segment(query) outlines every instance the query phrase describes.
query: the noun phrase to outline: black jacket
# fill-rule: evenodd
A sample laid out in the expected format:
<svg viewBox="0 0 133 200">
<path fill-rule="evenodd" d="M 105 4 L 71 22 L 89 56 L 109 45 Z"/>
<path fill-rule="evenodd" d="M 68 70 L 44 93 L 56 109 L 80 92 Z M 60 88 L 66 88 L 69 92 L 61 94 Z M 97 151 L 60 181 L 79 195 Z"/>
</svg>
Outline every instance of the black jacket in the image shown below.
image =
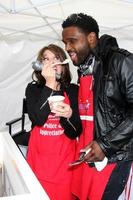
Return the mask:
<svg viewBox="0 0 133 200">
<path fill-rule="evenodd" d="M 60 122 L 63 128 L 65 133 L 69 138 L 74 139 L 81 134 L 82 128 L 81 122 L 79 114 L 78 105 L 78 86 L 74 84 L 70 84 L 70 86 L 63 89 L 62 87 L 61 91 L 54 91 L 50 88 L 46 86 L 38 84 L 37 82 L 33 82 L 29 83 L 26 89 L 26 93 L 27 107 L 29 117 L 32 123 L 32 129 L 35 125 L 39 126 L 43 126 L 46 121 L 50 113 L 50 109 L 47 98 L 51 95 L 61 94 L 63 95 L 64 90 L 68 96 L 70 101 L 70 105 L 73 111 L 72 114 L 71 118 L 67 119 L 62 117 L 60 118 Z"/>
<path fill-rule="evenodd" d="M 94 137 L 96 141 L 97 141 L 107 157 L 109 158 L 109 162 L 123 161 L 129 160 L 133 160 L 133 54 L 125 50 L 118 48 L 117 44 L 116 39 L 107 35 L 101 36 L 101 38 L 97 47 L 93 52 L 95 56 L 96 60 L 94 68 L 94 121 L 95 125 L 94 132 Z"/>
</svg>

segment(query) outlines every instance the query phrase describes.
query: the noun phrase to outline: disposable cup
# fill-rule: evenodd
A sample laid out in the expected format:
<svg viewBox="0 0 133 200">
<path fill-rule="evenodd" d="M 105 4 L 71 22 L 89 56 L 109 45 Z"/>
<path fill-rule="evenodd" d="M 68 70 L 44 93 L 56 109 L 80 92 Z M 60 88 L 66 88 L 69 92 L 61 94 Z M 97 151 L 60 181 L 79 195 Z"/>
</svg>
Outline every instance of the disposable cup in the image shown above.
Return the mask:
<svg viewBox="0 0 133 200">
<path fill-rule="evenodd" d="M 56 108 L 60 103 L 61 102 L 63 102 L 65 98 L 64 96 L 60 95 L 53 95 L 55 96 L 50 96 L 48 99 L 49 102 L 52 106 L 52 108 Z"/>
</svg>

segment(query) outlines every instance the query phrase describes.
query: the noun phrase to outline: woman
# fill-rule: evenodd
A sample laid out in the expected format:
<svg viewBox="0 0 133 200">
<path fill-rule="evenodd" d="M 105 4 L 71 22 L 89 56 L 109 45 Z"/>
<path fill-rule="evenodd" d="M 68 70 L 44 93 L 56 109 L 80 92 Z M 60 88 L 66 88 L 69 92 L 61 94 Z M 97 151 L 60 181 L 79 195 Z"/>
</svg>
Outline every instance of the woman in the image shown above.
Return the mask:
<svg viewBox="0 0 133 200">
<path fill-rule="evenodd" d="M 74 160 L 75 153 L 76 137 L 80 135 L 81 131 L 81 123 L 79 115 L 77 98 L 78 92 L 78 86 L 69 82 L 71 82 L 71 78 L 68 64 L 62 65 L 58 63 L 62 62 L 66 59 L 66 55 L 63 49 L 53 44 L 51 44 L 43 48 L 39 52 L 37 60 L 41 61 L 43 64 L 42 71 L 33 71 L 33 82 L 29 83 L 26 89 L 26 95 L 29 118 L 31 119 L 33 129 L 32 130 L 29 142 L 27 157 L 27 161 L 40 182 L 45 190 L 48 194 L 51 200 L 72 200 L 72 195 L 70 190 L 71 184 L 71 180 L 72 170 L 70 166 L 69 168 L 69 163 Z M 64 102 L 62 102 L 54 109 L 49 105 L 48 98 L 54 95 L 63 95 L 65 98 Z"/>
</svg>

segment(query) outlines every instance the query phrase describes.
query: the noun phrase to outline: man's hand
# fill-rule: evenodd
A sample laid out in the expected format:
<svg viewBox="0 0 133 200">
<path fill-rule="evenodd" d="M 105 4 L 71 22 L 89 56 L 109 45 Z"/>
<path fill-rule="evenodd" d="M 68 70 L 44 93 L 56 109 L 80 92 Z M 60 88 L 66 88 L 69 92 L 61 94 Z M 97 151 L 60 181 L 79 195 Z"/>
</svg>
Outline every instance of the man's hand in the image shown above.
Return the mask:
<svg viewBox="0 0 133 200">
<path fill-rule="evenodd" d="M 81 152 L 84 152 L 88 150 L 89 149 L 90 149 L 89 153 L 85 155 L 84 160 L 86 162 L 91 162 L 102 161 L 104 159 L 105 155 L 99 145 L 96 141 L 93 141 L 83 149 L 82 148 Z"/>
</svg>

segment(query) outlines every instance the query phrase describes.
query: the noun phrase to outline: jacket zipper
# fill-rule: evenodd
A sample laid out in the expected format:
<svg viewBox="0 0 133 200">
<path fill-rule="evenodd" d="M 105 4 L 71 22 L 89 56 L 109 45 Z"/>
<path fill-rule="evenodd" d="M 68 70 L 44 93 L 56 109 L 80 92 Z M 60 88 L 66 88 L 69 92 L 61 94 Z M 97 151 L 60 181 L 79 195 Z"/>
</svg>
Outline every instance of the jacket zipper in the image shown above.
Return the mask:
<svg viewBox="0 0 133 200">
<path fill-rule="evenodd" d="M 41 105 L 40 110 L 45 106 L 48 101 L 48 99 Z M 53 93 L 53 89 L 49 97 L 53 95 L 54 91 Z"/>
<path fill-rule="evenodd" d="M 69 118 L 67 118 L 67 121 L 74 130 L 76 131 L 76 129 L 74 125 L 70 122 Z M 69 99 L 70 99 L 69 96 L 69 94 L 67 94 Z"/>
<path fill-rule="evenodd" d="M 75 131 L 76 131 L 76 129 L 74 125 L 70 122 L 69 118 L 67 118 L 67 122 L 72 126 Z"/>
</svg>

